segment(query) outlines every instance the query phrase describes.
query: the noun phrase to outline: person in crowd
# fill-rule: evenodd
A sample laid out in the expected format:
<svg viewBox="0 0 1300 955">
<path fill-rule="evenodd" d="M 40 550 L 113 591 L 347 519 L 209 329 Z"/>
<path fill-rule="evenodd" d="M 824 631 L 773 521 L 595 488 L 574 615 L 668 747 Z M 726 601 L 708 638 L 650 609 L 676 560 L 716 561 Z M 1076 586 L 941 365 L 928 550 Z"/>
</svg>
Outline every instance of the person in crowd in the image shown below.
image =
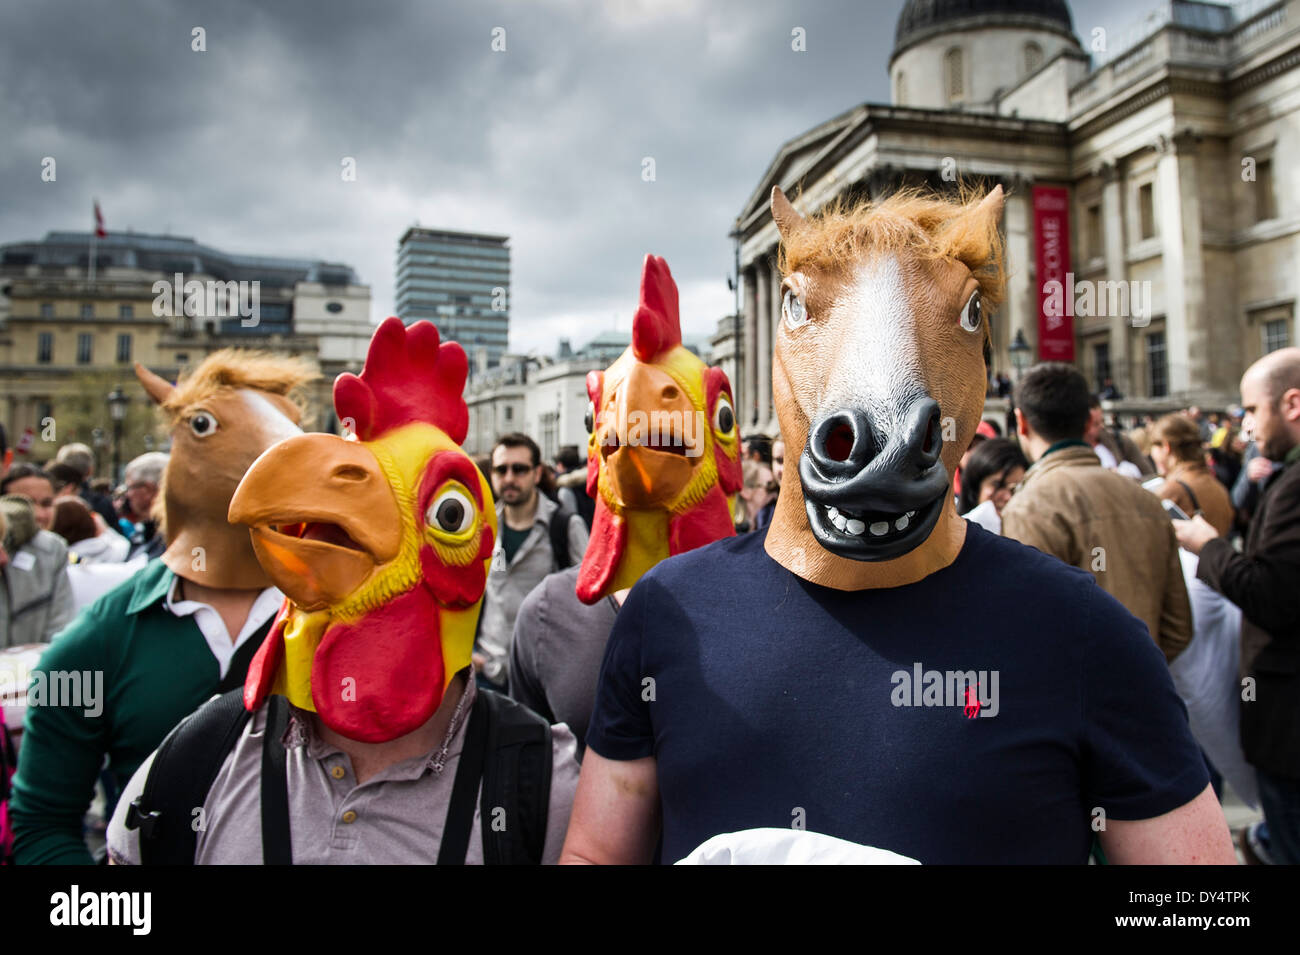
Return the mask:
<svg viewBox="0 0 1300 955">
<path fill-rule="evenodd" d="M 1227 536 L 1233 526 L 1234 512 L 1227 489 L 1220 483 L 1206 465 L 1199 428 L 1183 414 L 1173 413 L 1160 418 L 1151 430 L 1151 456 L 1159 474 L 1166 479 L 1158 494 L 1159 498 L 1170 500 L 1189 516 L 1201 513 L 1220 535 Z"/>
<path fill-rule="evenodd" d="M 13 783 L 10 811 L 15 833 L 14 856 L 19 864 L 90 864 L 94 861 L 83 837 L 82 822 L 95 782 L 107 759 L 111 801 L 172 727 L 217 692 L 241 686 L 253 656 L 284 600 L 256 559 L 248 528 L 229 523 L 227 514 L 235 487 L 253 461 L 280 438 L 297 432 L 302 407 L 294 398 L 315 373 L 305 361 L 224 348 L 210 355 L 176 386 L 138 365 L 136 375 L 169 422 L 173 447 L 162 486 L 169 544 L 165 552 L 83 611 L 44 652 L 36 673 L 102 673 L 102 684 L 92 705 L 76 705 L 76 699 L 27 709 L 23 739 L 23 757 Z"/>
<path fill-rule="evenodd" d="M 968 457 L 965 471 L 966 479 L 958 504 L 958 513 L 995 534 L 1001 533 L 1001 513 L 1026 473 L 1029 463 L 1016 443 L 1006 438 L 993 438 L 981 442 Z"/>
<path fill-rule="evenodd" d="M 1137 620 L 1084 573 L 957 517 L 950 478 L 977 425 L 983 404 L 981 339 L 989 340 L 983 310 L 1001 299 L 1000 189 L 966 205 L 908 193 L 805 220 L 775 188 L 772 197 L 788 306 L 776 338 L 773 391 L 782 435 L 801 452 L 799 481 L 785 484 L 769 529 L 720 540 L 657 563 L 633 587 L 609 638 L 562 864 L 676 862 L 719 835 L 794 826 L 930 863 L 1084 862 L 1095 837 L 1112 863 L 1234 862 L 1230 835 L 1163 659 Z M 916 313 L 878 309 L 868 323 L 836 301 L 862 302 L 882 288 L 919 304 Z M 889 437 L 885 451 L 857 441 L 846 458 L 836 420 Z M 941 410 L 954 418 L 958 441 L 931 441 Z M 958 312 L 973 327 L 960 342 L 946 333 Z M 914 331 L 931 321 L 946 334 L 927 340 Z M 1087 823 L 1091 806 L 1106 812 L 1102 832 Z M 894 518 L 872 534 L 873 507 Z M 918 372 L 899 375 L 898 354 L 910 358 Z M 1080 437 L 1088 415 L 1086 386 L 1075 436 Z M 972 598 L 1005 614 L 971 613 Z"/>
<path fill-rule="evenodd" d="M 25 495 L 7 494 L 0 497 L 0 506 L 4 527 L 0 543 L 0 648 L 36 643 L 47 643 L 74 618 L 76 609 L 68 573 L 67 546 L 58 535 L 38 527 L 32 502 Z"/>
<path fill-rule="evenodd" d="M 20 463 L 11 467 L 9 471 L 0 481 L 0 494 L 15 494 L 24 496 L 30 501 L 36 526 L 42 530 L 48 531 L 52 522 L 55 495 L 53 481 L 40 466 L 28 463 Z"/>
<path fill-rule="evenodd" d="M 682 345 L 676 288 L 665 260 L 648 255 L 643 265 L 640 302 L 631 343 L 607 370 L 594 373 L 587 382 L 592 408 L 604 409 L 589 422 L 588 449 L 610 449 L 608 453 L 594 454 L 586 474 L 596 505 L 595 532 L 580 565 L 549 575 L 526 596 L 515 620 L 509 674 L 511 696 L 553 722 L 569 724 L 582 744 L 588 727 L 601 663 L 610 631 L 629 589 L 647 570 L 674 554 L 686 552 L 734 532 L 729 502 L 741 483 L 739 438 L 730 383 L 721 368 L 711 368 Z M 694 465 L 680 455 L 636 446 L 634 420 L 664 408 L 665 395 L 696 413 L 702 428 L 693 433 Z"/>
<path fill-rule="evenodd" d="M 1091 396 L 1089 420 L 1083 438 L 1097 456 L 1103 467 L 1134 479 L 1144 479 L 1152 475 L 1145 457 L 1129 437 L 1117 430 L 1106 427 L 1100 400 L 1095 396 Z"/>
<path fill-rule="evenodd" d="M 79 497 L 65 496 L 56 500 L 51 530 L 63 538 L 68 545 L 70 561 L 75 564 L 118 563 L 125 561 L 131 544 L 119 534 L 104 525 L 101 518 Z"/>
<path fill-rule="evenodd" d="M 1018 433 L 1027 458 L 1033 463 L 1019 489 L 1002 511 L 1003 534 L 1093 574 L 1098 584 L 1147 625 L 1149 633 L 1169 661 L 1175 658 L 1193 636 L 1190 607 L 1170 520 L 1157 500 L 1134 481 L 1101 467 L 1097 455 L 1084 439 L 1092 415 L 1086 381 L 1072 366 L 1052 362 L 1030 369 L 1018 384 L 1015 398 Z"/>
<path fill-rule="evenodd" d="M 90 447 L 82 443 L 74 442 L 61 446 L 56 456 L 56 463 L 67 465 L 76 471 L 80 477 L 77 494 L 111 527 L 116 525 L 116 515 L 112 506 L 111 498 L 91 490 L 90 481 L 95 477 L 96 463 L 94 454 Z"/>
<path fill-rule="evenodd" d="M 541 452 L 535 441 L 520 432 L 500 436 L 492 452 L 491 480 L 497 499 L 496 506 L 499 530 L 485 592 L 474 661 L 481 684 L 504 693 L 508 685 L 510 652 L 515 621 L 521 602 L 547 575 L 580 562 L 588 544 L 588 530 L 579 514 L 564 510 L 538 489 L 542 476 Z"/>
<path fill-rule="evenodd" d="M 774 496 L 771 488 L 773 481 L 771 469 L 760 456 L 752 455 L 742 459 L 742 489 L 739 495 L 740 505 L 737 509 L 737 530 L 746 532 L 758 529 L 758 522 L 763 509 Z"/>
<path fill-rule="evenodd" d="M 433 324 L 389 318 L 375 331 L 361 375 L 342 374 L 334 388 L 336 416 L 355 422 L 354 441 L 330 433 L 297 434 L 271 447 L 247 472 L 230 502 L 229 518 L 253 533 L 259 564 L 284 590 L 286 601 L 249 671 L 247 683 L 202 706 L 134 773 L 108 829 L 109 856 L 118 864 L 538 864 L 558 860 L 577 778 L 573 735 L 505 697 L 477 688 L 471 674 L 472 634 L 497 529 L 486 483 L 460 446 L 469 427 L 464 392 L 467 364 L 460 345 L 441 341 Z M 300 537 L 279 533 L 307 510 L 315 517 Z M 342 535 L 367 567 L 337 563 Z M 202 807 L 207 826 L 193 826 L 194 807 Z"/>
<path fill-rule="evenodd" d="M 1279 863 L 1300 865 L 1300 666 L 1300 465 L 1300 347 L 1275 350 L 1249 367 L 1240 382 L 1245 430 L 1252 435 L 1262 456 L 1278 466 L 1266 478 L 1243 550 L 1240 555 L 1205 516 L 1173 523 L 1180 545 L 1200 558 L 1196 575 L 1242 611 L 1240 676 L 1244 680 L 1241 705 L 1241 740 L 1246 759 L 1255 767 L 1260 799 L 1267 825 L 1269 854 Z"/>
<path fill-rule="evenodd" d="M 767 486 L 768 498 L 755 517 L 753 530 L 761 530 L 770 524 L 779 495 L 781 481 L 784 472 L 785 452 L 785 444 L 779 437 L 771 444 L 771 479 Z"/>
<path fill-rule="evenodd" d="M 45 467 L 45 473 L 49 477 L 54 488 L 55 498 L 80 497 L 81 478 L 80 473 L 70 465 L 57 461 Z"/>
<path fill-rule="evenodd" d="M 165 549 L 166 543 L 159 529 L 159 523 L 155 508 L 162 482 L 162 478 L 168 463 L 168 454 L 161 452 L 148 452 L 130 460 L 124 471 L 124 492 L 125 508 L 123 516 L 132 526 L 130 558 L 142 555 L 149 559 L 160 556 Z"/>
<path fill-rule="evenodd" d="M 953 479 L 954 498 L 959 499 L 962 492 L 964 471 L 974 450 L 980 446 L 982 442 L 997 437 L 998 433 L 992 422 L 981 420 L 973 437 L 961 459 Z"/>
<path fill-rule="evenodd" d="M 581 516 L 589 531 L 594 517 L 594 500 L 586 493 L 587 473 L 586 462 L 580 456 L 578 447 L 573 444 L 562 447 L 556 461 L 557 502 L 565 509 Z"/>
<path fill-rule="evenodd" d="M 1103 382 L 1103 386 L 1099 394 L 1099 398 L 1103 400 L 1121 400 L 1124 396 L 1119 390 L 1110 376 L 1106 376 Z"/>
</svg>

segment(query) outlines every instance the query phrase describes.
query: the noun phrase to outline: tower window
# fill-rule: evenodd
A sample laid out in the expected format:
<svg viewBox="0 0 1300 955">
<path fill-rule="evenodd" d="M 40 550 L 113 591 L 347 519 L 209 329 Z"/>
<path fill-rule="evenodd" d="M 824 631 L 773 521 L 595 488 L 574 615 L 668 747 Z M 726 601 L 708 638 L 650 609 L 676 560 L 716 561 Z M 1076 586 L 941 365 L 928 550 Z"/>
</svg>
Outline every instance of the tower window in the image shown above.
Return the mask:
<svg viewBox="0 0 1300 955">
<path fill-rule="evenodd" d="M 1033 42 L 1025 43 L 1024 52 L 1024 70 L 1026 74 L 1032 73 L 1038 69 L 1043 63 L 1044 55 L 1041 46 Z"/>
<path fill-rule="evenodd" d="M 946 82 L 949 101 L 954 102 L 961 100 L 964 95 L 963 68 L 963 57 L 961 48 L 952 48 L 944 56 Z"/>
</svg>

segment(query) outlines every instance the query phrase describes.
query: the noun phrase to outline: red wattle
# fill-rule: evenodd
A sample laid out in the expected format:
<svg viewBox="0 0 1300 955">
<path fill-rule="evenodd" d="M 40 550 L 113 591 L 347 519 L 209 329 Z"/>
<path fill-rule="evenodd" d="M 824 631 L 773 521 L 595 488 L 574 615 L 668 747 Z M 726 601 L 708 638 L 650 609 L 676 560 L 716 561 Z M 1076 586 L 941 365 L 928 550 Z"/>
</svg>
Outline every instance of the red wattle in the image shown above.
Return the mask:
<svg viewBox="0 0 1300 955">
<path fill-rule="evenodd" d="M 669 527 L 669 555 L 683 553 L 725 537 L 735 536 L 735 530 L 725 496 L 716 483 L 700 502 L 687 510 L 670 518 Z"/>
<path fill-rule="evenodd" d="M 626 525 L 622 518 L 612 513 L 598 493 L 595 498 L 595 509 L 589 543 L 577 578 L 576 595 L 584 604 L 595 604 L 614 577 L 625 549 Z"/>
<path fill-rule="evenodd" d="M 313 702 L 321 719 L 339 734 L 361 742 L 387 742 L 415 730 L 430 718 L 442 701 L 445 676 L 440 635 L 440 609 L 427 587 L 420 585 L 352 623 L 336 623 L 327 628 L 313 661 L 311 680 Z"/>
<path fill-rule="evenodd" d="M 270 694 L 276 673 L 281 663 L 283 655 L 283 630 L 288 614 L 290 605 L 287 599 L 282 605 L 274 620 L 266 637 L 250 662 L 244 686 L 243 701 L 246 710 L 253 712 L 263 703 Z"/>
</svg>

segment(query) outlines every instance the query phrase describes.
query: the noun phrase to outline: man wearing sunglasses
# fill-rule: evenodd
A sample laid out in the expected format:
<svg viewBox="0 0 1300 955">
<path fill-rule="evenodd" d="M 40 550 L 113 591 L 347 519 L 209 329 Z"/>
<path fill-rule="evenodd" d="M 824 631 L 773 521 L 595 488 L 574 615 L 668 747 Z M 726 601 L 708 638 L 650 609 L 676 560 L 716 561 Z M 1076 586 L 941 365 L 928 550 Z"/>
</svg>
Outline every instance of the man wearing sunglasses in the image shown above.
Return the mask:
<svg viewBox="0 0 1300 955">
<path fill-rule="evenodd" d="M 581 561 L 588 542 L 588 530 L 580 516 L 562 508 L 538 489 L 542 476 L 540 448 L 530 437 L 517 432 L 500 437 L 492 453 L 491 479 L 497 502 L 498 533 L 484 597 L 474 661 L 480 684 L 505 693 L 509 675 L 508 666 L 515 619 L 523 599 L 545 576 Z"/>
</svg>

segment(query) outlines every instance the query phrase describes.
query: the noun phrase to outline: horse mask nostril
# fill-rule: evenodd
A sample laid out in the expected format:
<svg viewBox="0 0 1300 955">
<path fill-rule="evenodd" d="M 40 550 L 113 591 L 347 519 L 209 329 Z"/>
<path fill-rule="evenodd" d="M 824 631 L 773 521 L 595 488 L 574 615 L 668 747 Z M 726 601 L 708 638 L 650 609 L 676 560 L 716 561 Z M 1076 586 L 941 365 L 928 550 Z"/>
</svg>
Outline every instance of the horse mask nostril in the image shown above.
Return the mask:
<svg viewBox="0 0 1300 955">
<path fill-rule="evenodd" d="M 852 450 L 854 437 L 852 429 L 849 425 L 842 423 L 832 427 L 825 440 L 825 452 L 827 457 L 839 463 L 847 460 Z"/>
<path fill-rule="evenodd" d="M 839 411 L 824 418 L 815 426 L 809 440 L 809 447 L 813 457 L 821 468 L 838 473 L 858 470 L 867 465 L 876 452 L 869 424 L 864 413 L 857 411 Z"/>
</svg>

